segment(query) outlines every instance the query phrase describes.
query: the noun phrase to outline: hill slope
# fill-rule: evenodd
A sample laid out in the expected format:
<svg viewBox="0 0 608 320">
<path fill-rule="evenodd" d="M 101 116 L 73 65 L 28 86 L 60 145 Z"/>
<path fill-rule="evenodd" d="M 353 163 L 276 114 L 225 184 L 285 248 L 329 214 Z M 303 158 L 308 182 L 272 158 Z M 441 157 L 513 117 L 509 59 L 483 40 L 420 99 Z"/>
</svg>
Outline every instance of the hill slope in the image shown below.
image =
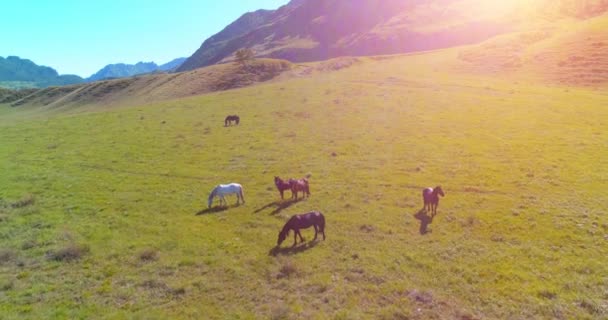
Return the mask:
<svg viewBox="0 0 608 320">
<path fill-rule="evenodd" d="M 78 85 L 59 87 L 54 87 L 38 90 L 24 97 L 20 94 L 19 99 L 12 98 L 12 106 L 43 106 L 51 109 L 72 106 L 95 105 L 111 105 L 141 103 L 158 101 L 242 87 L 269 80 L 288 70 L 292 67 L 287 61 L 264 59 L 258 59 L 245 67 L 235 64 L 226 64 L 200 69 L 194 71 L 172 74 L 153 74 L 127 78 L 102 81 Z"/>
<path fill-rule="evenodd" d="M 573 21 L 549 24 L 531 28 L 527 30 L 491 39 L 479 45 L 463 48 L 459 53 L 459 60 L 456 64 L 456 70 L 466 70 L 478 73 L 499 75 L 503 77 L 510 75 L 523 79 L 546 82 L 557 84 L 579 86 L 605 86 L 608 82 L 608 31 L 608 12 L 598 16 L 580 21 Z"/>
<path fill-rule="evenodd" d="M 436 0 L 432 1 L 364 0 L 351 1 L 337 0 L 304 0 L 293 1 L 277 10 L 251 13 L 245 15 L 221 32 L 205 41 L 201 47 L 178 70 L 183 71 L 230 60 L 237 49 L 247 47 L 254 49 L 258 56 L 286 59 L 295 62 L 322 60 L 343 55 L 373 55 L 398 53 L 434 49 L 476 42 L 506 31 L 510 28 L 505 22 L 503 15 L 507 13 L 500 10 L 489 15 L 479 15 L 479 8 L 485 7 L 470 1 L 458 1 Z"/>
</svg>

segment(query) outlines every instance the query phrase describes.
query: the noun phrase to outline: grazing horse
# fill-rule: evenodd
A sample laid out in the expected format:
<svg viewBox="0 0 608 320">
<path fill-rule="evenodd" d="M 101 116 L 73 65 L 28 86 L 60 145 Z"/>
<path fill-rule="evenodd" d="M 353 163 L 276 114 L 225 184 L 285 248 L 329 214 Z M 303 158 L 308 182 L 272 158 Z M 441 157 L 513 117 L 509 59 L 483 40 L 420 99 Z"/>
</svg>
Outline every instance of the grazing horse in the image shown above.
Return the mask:
<svg viewBox="0 0 608 320">
<path fill-rule="evenodd" d="M 220 198 L 220 207 L 224 202 L 224 205 L 227 205 L 227 202 L 224 196 L 230 194 L 237 194 L 237 205 L 241 199 L 244 205 L 245 202 L 243 194 L 243 189 L 241 185 L 237 183 L 231 183 L 229 184 L 222 184 L 218 185 L 213 189 L 208 198 L 208 208 L 211 208 L 213 202 L 213 198 L 217 196 Z"/>
<path fill-rule="evenodd" d="M 225 118 L 225 126 L 227 126 L 231 125 L 233 121 L 238 125 L 240 121 L 240 119 L 238 115 L 230 115 Z"/>
<path fill-rule="evenodd" d="M 422 193 L 424 204 L 423 209 L 427 211 L 431 211 L 432 216 L 436 215 L 438 205 L 439 201 L 439 195 L 444 196 L 445 195 L 441 187 L 442 186 L 438 186 L 434 188 L 429 188 L 423 189 Z"/>
<path fill-rule="evenodd" d="M 297 242 L 297 236 L 301 237 L 300 238 L 300 242 L 305 242 L 300 232 L 300 229 L 310 228 L 308 227 L 314 226 L 315 231 L 314 242 L 317 238 L 318 231 L 323 234 L 323 240 L 325 240 L 325 219 L 322 213 L 318 211 L 313 211 L 307 213 L 295 215 L 290 218 L 286 223 L 283 228 L 280 232 L 278 236 L 277 247 L 286 239 L 290 230 L 294 230 L 294 242 L 293 246 L 296 246 Z"/>
<path fill-rule="evenodd" d="M 298 180 L 294 179 L 289 179 L 289 183 L 291 187 L 292 195 L 292 200 L 294 197 L 296 201 L 298 197 L 297 195 L 299 191 L 303 192 L 303 198 L 305 193 L 308 198 L 310 196 L 309 185 L 308 179 L 304 178 Z"/>
<path fill-rule="evenodd" d="M 277 188 L 280 193 L 281 197 L 281 199 L 284 199 L 284 191 L 287 190 L 291 190 L 291 185 L 289 181 L 290 180 L 286 181 L 282 180 L 280 177 L 276 176 L 275 175 L 274 181 Z"/>
</svg>

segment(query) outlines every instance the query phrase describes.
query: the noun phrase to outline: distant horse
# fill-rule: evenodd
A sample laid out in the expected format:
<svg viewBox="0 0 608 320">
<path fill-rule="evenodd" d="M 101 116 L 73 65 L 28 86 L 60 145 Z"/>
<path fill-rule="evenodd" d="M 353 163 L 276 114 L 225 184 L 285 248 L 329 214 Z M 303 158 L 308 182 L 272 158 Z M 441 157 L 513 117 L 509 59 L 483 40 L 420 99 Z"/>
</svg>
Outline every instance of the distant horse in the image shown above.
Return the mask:
<svg viewBox="0 0 608 320">
<path fill-rule="evenodd" d="M 275 176 L 274 180 L 275 184 L 275 185 L 280 193 L 281 197 L 281 199 L 284 199 L 284 191 L 287 190 L 291 190 L 291 185 L 289 181 L 290 180 L 285 181 L 280 178 L 281 177 Z"/>
<path fill-rule="evenodd" d="M 423 189 L 422 193 L 424 204 L 423 209 L 427 211 L 431 211 L 432 216 L 436 215 L 438 205 L 439 201 L 439 195 L 445 196 L 441 186 L 438 186 L 434 188 L 429 188 Z"/>
<path fill-rule="evenodd" d="M 300 232 L 300 229 L 310 228 L 308 227 L 314 226 L 315 231 L 314 242 L 317 238 L 318 231 L 323 234 L 323 240 L 325 240 L 325 219 L 322 213 L 317 211 L 313 211 L 304 214 L 300 214 L 292 216 L 283 227 L 278 236 L 277 247 L 286 239 L 290 230 L 294 230 L 294 242 L 293 246 L 296 246 L 297 242 L 297 236 L 301 237 L 300 238 L 300 242 L 305 242 Z"/>
<path fill-rule="evenodd" d="M 298 200 L 298 192 L 302 191 L 303 197 L 304 199 L 304 194 L 306 194 L 306 198 L 310 196 L 309 183 L 308 179 L 304 178 L 296 180 L 297 179 L 289 179 L 289 183 L 291 187 L 292 195 L 292 199 Z"/>
<path fill-rule="evenodd" d="M 225 118 L 225 126 L 227 126 L 231 125 L 233 121 L 238 125 L 240 121 L 240 119 L 238 115 L 230 115 Z"/>
<path fill-rule="evenodd" d="M 244 205 L 245 202 L 243 194 L 243 189 L 241 185 L 237 183 L 231 183 L 229 184 L 222 184 L 218 185 L 213 189 L 208 198 L 208 208 L 211 208 L 213 202 L 213 198 L 217 196 L 220 198 L 220 207 L 224 202 L 224 205 L 227 205 L 227 202 L 224 196 L 230 194 L 237 194 L 237 205 L 241 199 Z"/>
</svg>

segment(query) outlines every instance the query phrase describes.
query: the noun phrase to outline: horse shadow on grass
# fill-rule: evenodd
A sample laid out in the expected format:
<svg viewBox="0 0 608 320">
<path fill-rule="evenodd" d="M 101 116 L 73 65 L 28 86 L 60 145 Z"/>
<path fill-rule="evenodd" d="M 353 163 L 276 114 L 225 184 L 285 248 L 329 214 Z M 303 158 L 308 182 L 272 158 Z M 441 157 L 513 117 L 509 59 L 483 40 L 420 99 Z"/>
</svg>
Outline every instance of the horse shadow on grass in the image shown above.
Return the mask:
<svg viewBox="0 0 608 320">
<path fill-rule="evenodd" d="M 417 219 L 420 220 L 420 227 L 419 231 L 421 235 L 424 235 L 431 232 L 433 231 L 428 229 L 428 225 L 432 223 L 433 219 L 433 216 L 429 216 L 424 208 L 422 208 L 413 216 Z"/>
<path fill-rule="evenodd" d="M 302 243 L 294 247 L 280 247 L 276 246 L 271 249 L 268 254 L 270 256 L 277 257 L 275 256 L 284 255 L 292 255 L 304 252 L 315 247 L 319 242 L 319 240 L 315 240 L 317 241 L 311 241 Z"/>
<path fill-rule="evenodd" d="M 260 208 L 255 210 L 254 213 L 258 213 L 269 208 L 274 208 L 274 210 L 269 214 L 271 215 L 275 215 L 297 203 L 303 200 L 301 199 L 291 199 L 287 200 L 284 200 L 274 201 L 267 204 Z"/>
<path fill-rule="evenodd" d="M 205 209 L 200 211 L 195 214 L 197 216 L 209 214 L 217 213 L 229 210 L 231 208 L 235 208 L 241 206 L 237 204 L 234 205 L 226 206 L 217 206 Z"/>
</svg>

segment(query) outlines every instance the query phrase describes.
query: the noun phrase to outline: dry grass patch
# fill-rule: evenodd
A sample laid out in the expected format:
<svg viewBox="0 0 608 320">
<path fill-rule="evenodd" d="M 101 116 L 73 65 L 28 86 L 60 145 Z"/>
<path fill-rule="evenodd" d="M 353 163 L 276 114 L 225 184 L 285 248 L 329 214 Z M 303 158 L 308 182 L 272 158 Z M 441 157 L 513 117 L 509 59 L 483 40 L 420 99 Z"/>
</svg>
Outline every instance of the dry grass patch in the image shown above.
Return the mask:
<svg viewBox="0 0 608 320">
<path fill-rule="evenodd" d="M 21 208 L 29 206 L 34 204 L 35 202 L 35 197 L 31 194 L 27 194 L 23 196 L 18 200 L 12 203 L 11 202 L 11 207 L 14 208 Z"/>
<path fill-rule="evenodd" d="M 66 262 L 70 262 L 74 261 L 79 260 L 91 251 L 88 245 L 83 245 L 74 243 L 70 243 L 64 247 L 48 253 L 47 256 L 48 259 L 51 260 Z"/>
<path fill-rule="evenodd" d="M 146 262 L 150 262 L 158 260 L 158 250 L 154 249 L 146 249 L 144 250 L 138 254 L 138 259 L 141 261 Z"/>
</svg>

